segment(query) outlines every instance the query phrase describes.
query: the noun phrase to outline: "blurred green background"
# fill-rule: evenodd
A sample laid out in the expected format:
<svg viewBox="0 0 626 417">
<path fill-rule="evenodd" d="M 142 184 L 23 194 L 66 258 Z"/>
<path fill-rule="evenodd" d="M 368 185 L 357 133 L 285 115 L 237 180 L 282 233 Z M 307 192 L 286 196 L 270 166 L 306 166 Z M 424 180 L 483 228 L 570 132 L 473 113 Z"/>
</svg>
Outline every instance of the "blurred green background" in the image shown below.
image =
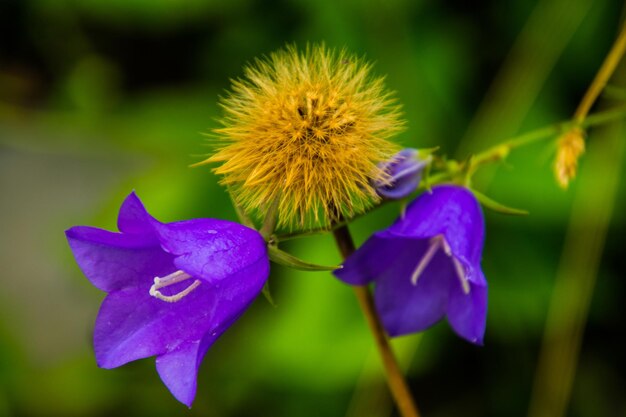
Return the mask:
<svg viewBox="0 0 626 417">
<path fill-rule="evenodd" d="M 350 289 L 326 273 L 301 273 L 274 266 L 270 282 L 277 308 L 260 299 L 209 351 L 201 368 L 197 398 L 191 411 L 175 401 L 159 380 L 151 358 L 111 371 L 96 368 L 91 345 L 91 330 L 103 294 L 89 284 L 74 263 L 62 231 L 77 223 L 115 229 L 116 212 L 125 195 L 134 188 L 154 215 L 165 222 L 197 217 L 236 218 L 227 198 L 210 169 L 187 167 L 209 151 L 201 134 L 213 128 L 220 113 L 217 100 L 247 61 L 293 42 L 323 41 L 368 57 L 404 106 L 408 129 L 397 140 L 410 147 L 441 147 L 441 152 L 463 158 L 504 138 L 570 117 L 605 56 L 619 28 L 623 2 L 612 0 L 413 1 L 191 0 L 0 0 L 0 380 L 0 416 L 394 416 L 372 341 Z M 567 193 L 555 186 L 551 172 L 552 145 L 537 145 L 513 154 L 506 164 L 486 170 L 477 179 L 477 187 L 501 202 L 531 211 L 524 219 L 486 212 L 488 229 L 483 266 L 490 285 L 489 316 L 484 348 L 475 347 L 454 336 L 445 322 L 422 334 L 393 341 L 424 416 L 524 416 L 533 401 L 532 415 L 626 416 L 626 381 L 624 307 L 625 184 L 621 183 L 623 130 L 617 125 L 590 132 L 588 156 L 583 160 L 579 179 Z M 306 259 L 328 264 L 340 261 L 332 239 L 326 236 L 295 242 L 288 249 Z M 357 242 L 393 221 L 399 207 L 391 205 L 353 225 Z M 539 360 L 546 319 L 550 315 L 544 359 Z M 539 361 L 544 370 L 534 377 Z"/>
</svg>

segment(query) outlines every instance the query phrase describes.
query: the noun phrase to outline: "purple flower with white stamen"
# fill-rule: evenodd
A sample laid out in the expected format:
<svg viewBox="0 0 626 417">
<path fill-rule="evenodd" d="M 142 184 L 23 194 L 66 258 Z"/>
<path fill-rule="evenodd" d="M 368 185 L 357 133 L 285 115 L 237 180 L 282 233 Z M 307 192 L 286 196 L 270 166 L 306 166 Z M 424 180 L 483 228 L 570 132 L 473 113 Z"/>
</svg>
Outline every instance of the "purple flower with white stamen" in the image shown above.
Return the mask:
<svg viewBox="0 0 626 417">
<path fill-rule="evenodd" d="M 465 188 L 451 185 L 441 185 L 433 188 L 431 193 L 425 192 L 408 206 L 405 214 L 390 227 L 371 236 L 334 274 L 344 282 L 354 285 L 365 285 L 375 282 L 375 304 L 387 331 L 392 337 L 422 331 L 436 323 L 445 316 L 456 333 L 463 338 L 475 344 L 482 344 L 485 327 L 487 306 L 487 284 L 480 265 L 484 240 L 484 220 L 480 206 L 473 194 Z"/>
<path fill-rule="evenodd" d="M 386 172 L 389 176 L 386 181 L 376 180 L 373 185 L 377 193 L 382 197 L 393 200 L 404 198 L 408 196 L 417 189 L 421 180 L 422 172 L 432 159 L 430 155 L 424 158 L 420 157 L 420 152 L 416 149 L 406 148 L 396 154 L 388 161 L 378 164 L 379 167 Z"/>
<path fill-rule="evenodd" d="M 114 368 L 134 360 L 156 355 L 157 370 L 163 382 L 177 399 L 188 406 L 192 404 L 196 390 L 197 371 L 206 352 L 221 334 L 238 319 L 261 291 L 269 273 L 269 261 L 264 240 L 257 231 L 233 222 L 213 219 L 198 219 L 169 223 L 161 223 L 149 215 L 136 195 L 132 192 L 124 202 L 119 212 L 118 223 L 119 233 L 83 226 L 74 227 L 66 231 L 68 242 L 79 266 L 88 279 L 98 288 L 108 293 L 102 304 L 96 321 L 94 333 L 94 346 L 97 365 L 103 368 Z"/>
</svg>

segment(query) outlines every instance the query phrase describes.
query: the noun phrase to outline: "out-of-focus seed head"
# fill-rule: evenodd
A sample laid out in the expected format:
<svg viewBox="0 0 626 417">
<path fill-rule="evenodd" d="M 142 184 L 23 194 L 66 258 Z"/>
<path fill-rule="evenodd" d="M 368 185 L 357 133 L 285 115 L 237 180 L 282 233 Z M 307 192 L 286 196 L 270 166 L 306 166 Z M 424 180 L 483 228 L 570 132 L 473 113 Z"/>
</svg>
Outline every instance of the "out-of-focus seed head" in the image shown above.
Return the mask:
<svg viewBox="0 0 626 417">
<path fill-rule="evenodd" d="M 557 153 L 554 165 L 554 172 L 556 180 L 559 186 L 566 190 L 571 180 L 576 177 L 579 157 L 584 153 L 585 149 L 584 131 L 577 127 L 569 130 L 558 139 L 557 149 Z"/>
</svg>

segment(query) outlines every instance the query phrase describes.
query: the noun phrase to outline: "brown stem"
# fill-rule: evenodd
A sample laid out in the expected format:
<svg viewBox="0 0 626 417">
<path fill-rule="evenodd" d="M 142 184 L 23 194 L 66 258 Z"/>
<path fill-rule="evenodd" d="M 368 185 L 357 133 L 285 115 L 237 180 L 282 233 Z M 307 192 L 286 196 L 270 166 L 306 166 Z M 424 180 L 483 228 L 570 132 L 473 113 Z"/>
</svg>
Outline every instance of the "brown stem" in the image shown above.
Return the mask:
<svg viewBox="0 0 626 417">
<path fill-rule="evenodd" d="M 382 360 L 390 390 L 396 404 L 402 417 L 419 417 L 419 413 L 398 364 L 389 342 L 388 337 L 381 323 L 375 308 L 372 296 L 367 286 L 353 286 L 354 291 L 360 306 L 365 316 Z M 344 225 L 334 230 L 333 234 L 338 247 L 343 258 L 345 259 L 353 253 L 355 249 L 353 241 L 347 226 Z"/>
</svg>

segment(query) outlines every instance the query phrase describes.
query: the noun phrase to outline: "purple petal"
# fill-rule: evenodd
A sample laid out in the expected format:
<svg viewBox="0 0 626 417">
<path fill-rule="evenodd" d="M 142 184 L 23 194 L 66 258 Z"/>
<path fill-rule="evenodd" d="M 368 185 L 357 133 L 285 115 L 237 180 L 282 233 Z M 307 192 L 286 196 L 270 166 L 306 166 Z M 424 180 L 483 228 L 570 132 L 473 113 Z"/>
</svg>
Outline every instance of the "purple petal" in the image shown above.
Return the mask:
<svg viewBox="0 0 626 417">
<path fill-rule="evenodd" d="M 156 362 L 157 370 L 163 382 L 177 400 L 190 407 L 195 397 L 197 382 L 197 373 L 202 359 L 207 350 L 200 352 L 201 341 L 194 341 L 196 342 L 184 343 L 175 350 L 157 357 Z"/>
<path fill-rule="evenodd" d="M 197 278 L 212 282 L 217 282 L 227 278 L 261 259 L 267 260 L 266 245 L 261 235 L 254 230 L 230 221 L 211 219 L 197 219 L 166 224 L 154 224 L 164 250 L 176 255 L 175 263 L 178 268 Z"/>
<path fill-rule="evenodd" d="M 436 253 L 418 279 L 415 286 L 411 280 L 412 274 L 426 251 L 428 242 L 414 239 L 410 244 L 405 243 L 394 245 L 397 251 L 401 254 L 376 281 L 375 294 L 376 305 L 385 328 L 391 336 L 398 336 L 424 330 L 443 318 L 448 301 L 450 282 L 455 276 L 451 260 L 441 251 Z"/>
<path fill-rule="evenodd" d="M 239 318 L 240 314 L 232 317 L 230 321 L 224 323 L 212 332 L 206 334 L 202 340 L 182 344 L 174 350 L 163 355 L 157 356 L 156 363 L 157 370 L 163 382 L 176 399 L 190 407 L 195 397 L 197 384 L 197 374 L 202 361 L 208 350 L 221 335 L 228 328 Z"/>
<path fill-rule="evenodd" d="M 391 265 L 395 264 L 399 255 L 397 248 L 405 242 L 409 242 L 412 239 L 406 238 L 389 237 L 389 234 L 383 231 L 374 234 L 354 253 L 343 263 L 343 268 L 332 271 L 334 275 L 345 283 L 353 285 L 367 285 L 379 276 Z"/>
<path fill-rule="evenodd" d="M 229 313 L 216 311 L 217 299 L 215 292 L 210 289 L 208 285 L 201 285 L 183 299 L 175 303 L 168 303 L 148 296 L 149 284 L 145 289 L 135 288 L 112 293 L 104 300 L 97 319 L 94 334 L 94 346 L 98 366 L 105 368 L 114 368 L 134 360 L 166 353 L 177 348 L 181 343 L 201 340 L 206 332 L 210 332 L 219 326 L 223 314 Z M 183 285 L 171 287 L 179 288 Z"/>
<path fill-rule="evenodd" d="M 388 230 L 393 233 L 402 236 L 429 238 L 437 235 L 443 234 L 456 257 L 475 267 L 479 265 L 482 255 L 482 249 L 484 241 L 484 220 L 480 206 L 473 194 L 464 187 L 448 185 L 434 187 L 431 193 L 426 192 L 416 199 L 407 208 L 404 218 L 397 221 Z"/>
<path fill-rule="evenodd" d="M 447 308 L 447 319 L 451 326 L 458 335 L 472 343 L 482 345 L 486 325 L 487 303 L 487 288 L 486 284 L 478 284 L 470 283 L 470 294 L 465 294 L 462 290 L 461 286 L 452 283 Z M 479 269 L 475 274 L 480 276 L 475 280 L 485 282 L 482 272 Z"/>
<path fill-rule="evenodd" d="M 153 235 L 154 233 L 152 223 L 155 221 L 152 217 L 146 210 L 142 202 L 133 191 L 125 199 L 119 211 L 117 224 L 120 231 L 124 233 L 135 234 L 144 234 Z"/>
<path fill-rule="evenodd" d="M 145 235 L 136 235 L 115 233 L 95 228 L 83 226 L 77 226 L 66 231 L 66 236 L 70 247 L 79 266 L 87 278 L 99 289 L 109 292 L 137 285 L 143 282 L 150 282 L 154 276 L 158 276 L 173 267 L 173 257 L 162 250 L 156 238 Z"/>
<path fill-rule="evenodd" d="M 113 368 L 134 360 L 155 355 L 161 355 L 176 349 L 183 343 L 199 341 L 207 334 L 214 333 L 241 315 L 262 289 L 268 274 L 267 259 L 260 259 L 256 263 L 238 271 L 218 287 L 204 282 L 182 299 L 174 303 L 168 303 L 150 296 L 149 289 L 153 281 L 148 279 L 144 285 L 114 292 L 105 298 L 96 321 L 94 336 L 94 344 L 98 365 L 104 368 Z M 163 294 L 170 295 L 181 291 L 193 283 L 193 278 L 163 289 Z"/>
</svg>

